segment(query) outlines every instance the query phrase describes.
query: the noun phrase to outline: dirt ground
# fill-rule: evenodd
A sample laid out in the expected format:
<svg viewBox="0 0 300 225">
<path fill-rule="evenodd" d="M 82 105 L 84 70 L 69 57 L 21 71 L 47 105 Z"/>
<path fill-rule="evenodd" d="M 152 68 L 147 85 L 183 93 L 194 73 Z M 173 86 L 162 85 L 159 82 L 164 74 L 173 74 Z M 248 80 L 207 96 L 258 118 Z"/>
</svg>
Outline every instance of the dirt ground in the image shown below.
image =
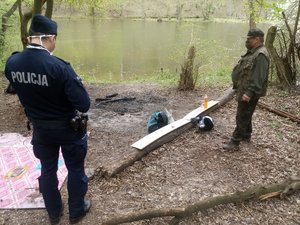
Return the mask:
<svg viewBox="0 0 300 225">
<path fill-rule="evenodd" d="M 300 162 L 300 130 L 298 124 L 258 107 L 254 115 L 253 122 L 254 129 L 251 143 L 241 143 L 240 151 L 230 153 L 222 151 L 222 144 L 228 141 L 235 126 L 235 118 L 236 102 L 233 100 L 209 114 L 215 121 L 215 126 L 213 130 L 208 132 L 198 132 L 194 127 L 185 132 L 174 140 L 155 150 L 114 177 L 105 179 L 100 174 L 113 161 L 122 160 L 130 149 L 130 145 L 147 134 L 146 122 L 149 116 L 153 111 L 167 109 L 172 112 L 174 119 L 179 119 L 200 105 L 205 93 L 212 100 L 216 99 L 224 94 L 225 89 L 202 89 L 186 92 L 179 92 L 174 88 L 161 87 L 157 85 L 140 84 L 87 85 L 92 101 L 89 124 L 89 150 L 86 162 L 86 167 L 96 169 L 96 173 L 90 181 L 87 197 L 92 200 L 93 206 L 90 212 L 79 224 L 85 224 L 98 225 L 114 216 L 146 209 L 177 207 L 194 203 L 209 197 L 228 194 L 254 186 L 278 183 L 293 175 L 299 174 Z M 283 199 L 274 198 L 263 201 L 253 201 L 240 204 L 231 204 L 219 206 L 196 214 L 182 221 L 180 225 L 219 225 L 293 225 L 300 224 L 300 193 L 295 193 Z M 24 114 L 16 96 L 2 94 L 5 86 L 2 81 L 0 104 L 1 102 L 0 117 L 1 122 L 0 133 L 17 132 L 30 137 L 30 132 L 26 130 Z M 45 210 L 0 210 L 0 224 L 48 224 L 48 219 Z M 290 95 L 271 87 L 267 97 L 260 100 L 272 106 L 299 116 L 300 112 L 300 94 L 294 91 Z M 117 92 L 119 97 L 129 98 L 129 101 L 115 102 L 105 105 L 99 103 L 99 99 Z M 165 225 L 171 220 L 167 217 L 130 223 L 136 225 Z M 68 224 L 68 210 L 65 206 L 65 211 L 60 224 Z M 64 184 L 62 191 L 64 202 L 67 207 L 66 188 Z"/>
</svg>

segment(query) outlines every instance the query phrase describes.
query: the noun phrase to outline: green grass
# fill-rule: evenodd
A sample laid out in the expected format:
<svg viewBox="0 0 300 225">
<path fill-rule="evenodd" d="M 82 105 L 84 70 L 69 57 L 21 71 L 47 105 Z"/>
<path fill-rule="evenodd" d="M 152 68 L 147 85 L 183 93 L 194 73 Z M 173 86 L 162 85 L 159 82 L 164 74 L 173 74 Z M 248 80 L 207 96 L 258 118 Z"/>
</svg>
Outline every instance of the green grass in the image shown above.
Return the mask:
<svg viewBox="0 0 300 225">
<path fill-rule="evenodd" d="M 87 82 L 91 84 L 98 84 L 127 83 L 151 83 L 158 84 L 164 86 L 177 86 L 179 82 L 180 77 L 180 73 L 173 73 L 167 70 L 163 72 L 155 72 L 151 74 L 141 76 L 137 75 L 134 75 L 124 81 L 99 80 L 97 80 L 90 76 L 86 75 L 82 75 L 81 78 Z M 226 87 L 231 85 L 231 80 L 230 75 L 231 69 L 223 69 L 220 71 L 215 71 L 212 73 L 199 74 L 198 79 L 196 83 L 196 87 Z"/>
</svg>

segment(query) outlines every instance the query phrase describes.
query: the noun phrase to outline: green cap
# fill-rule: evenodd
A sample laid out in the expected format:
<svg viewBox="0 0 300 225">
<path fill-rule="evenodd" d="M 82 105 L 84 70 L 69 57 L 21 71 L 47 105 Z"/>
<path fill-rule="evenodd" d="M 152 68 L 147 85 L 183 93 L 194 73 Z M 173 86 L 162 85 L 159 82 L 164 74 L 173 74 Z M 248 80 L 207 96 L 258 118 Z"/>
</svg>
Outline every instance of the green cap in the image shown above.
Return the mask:
<svg viewBox="0 0 300 225">
<path fill-rule="evenodd" d="M 247 37 L 264 37 L 264 32 L 258 28 L 252 28 L 254 29 L 250 29 L 247 34 Z"/>
</svg>

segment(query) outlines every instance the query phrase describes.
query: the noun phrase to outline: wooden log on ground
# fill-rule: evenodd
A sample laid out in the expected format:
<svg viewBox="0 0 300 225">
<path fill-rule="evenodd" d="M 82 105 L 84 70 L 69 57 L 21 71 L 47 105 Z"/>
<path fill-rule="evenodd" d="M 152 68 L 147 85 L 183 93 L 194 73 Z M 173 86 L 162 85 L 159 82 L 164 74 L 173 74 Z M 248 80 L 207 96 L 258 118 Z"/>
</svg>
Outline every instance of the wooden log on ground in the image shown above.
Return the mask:
<svg viewBox="0 0 300 225">
<path fill-rule="evenodd" d="M 160 139 L 148 145 L 142 150 L 138 150 L 133 147 L 129 149 L 126 155 L 114 160 L 110 162 L 101 170 L 103 175 L 108 178 L 113 176 L 121 172 L 125 169 L 130 166 L 135 162 L 139 160 L 152 151 L 162 145 L 170 141 L 171 141 L 185 131 L 191 128 L 193 125 L 190 120 L 181 120 L 178 125 L 178 129 L 171 132 L 165 135 Z M 224 93 L 224 95 L 217 99 L 217 103 L 207 110 L 200 112 L 201 116 L 207 115 L 209 113 L 223 105 L 232 99 L 235 93 L 233 89 L 229 88 Z M 197 111 L 201 109 L 198 108 L 186 115 L 185 117 L 198 116 Z M 181 125 L 180 127 L 180 123 L 182 123 Z"/>
<path fill-rule="evenodd" d="M 273 108 L 270 106 L 264 103 L 260 102 L 259 101 L 258 105 L 263 108 L 278 115 L 283 117 L 288 118 L 292 121 L 295 122 L 300 123 L 300 118 L 297 116 L 287 112 L 274 108 Z"/>
<path fill-rule="evenodd" d="M 266 186 L 258 186 L 249 188 L 244 191 L 238 191 L 235 193 L 221 196 L 211 197 L 195 203 L 184 206 L 173 208 L 150 209 L 126 214 L 127 215 L 118 215 L 104 222 L 103 225 L 114 225 L 133 222 L 136 221 L 160 217 L 168 217 L 173 216 L 173 219 L 168 223 L 171 225 L 177 225 L 182 219 L 190 216 L 194 213 L 212 208 L 219 205 L 234 203 L 239 203 L 246 202 L 250 200 L 264 200 L 273 197 L 279 196 L 282 198 L 289 194 L 296 192 L 300 189 L 300 177 L 292 177 L 280 183 L 274 184 Z"/>
</svg>

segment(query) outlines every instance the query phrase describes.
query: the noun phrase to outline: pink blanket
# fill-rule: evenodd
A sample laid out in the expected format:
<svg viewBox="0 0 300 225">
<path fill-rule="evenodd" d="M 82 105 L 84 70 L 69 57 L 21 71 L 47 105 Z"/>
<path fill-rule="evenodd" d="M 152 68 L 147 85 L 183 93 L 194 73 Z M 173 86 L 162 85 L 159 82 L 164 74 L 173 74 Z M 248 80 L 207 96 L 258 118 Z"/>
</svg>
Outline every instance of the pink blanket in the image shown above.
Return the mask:
<svg viewBox="0 0 300 225">
<path fill-rule="evenodd" d="M 38 181 L 37 179 L 40 175 L 41 165 L 38 159 L 36 159 L 33 153 L 32 146 L 30 143 L 32 137 L 24 137 L 17 133 L 6 133 L 4 134 L 0 134 L 0 208 L 4 209 L 15 208 L 45 208 L 44 203 L 41 195 L 38 189 Z M 67 171 L 61 153 L 58 162 L 59 168 L 58 172 L 59 184 L 60 189 L 67 175 Z"/>
</svg>

